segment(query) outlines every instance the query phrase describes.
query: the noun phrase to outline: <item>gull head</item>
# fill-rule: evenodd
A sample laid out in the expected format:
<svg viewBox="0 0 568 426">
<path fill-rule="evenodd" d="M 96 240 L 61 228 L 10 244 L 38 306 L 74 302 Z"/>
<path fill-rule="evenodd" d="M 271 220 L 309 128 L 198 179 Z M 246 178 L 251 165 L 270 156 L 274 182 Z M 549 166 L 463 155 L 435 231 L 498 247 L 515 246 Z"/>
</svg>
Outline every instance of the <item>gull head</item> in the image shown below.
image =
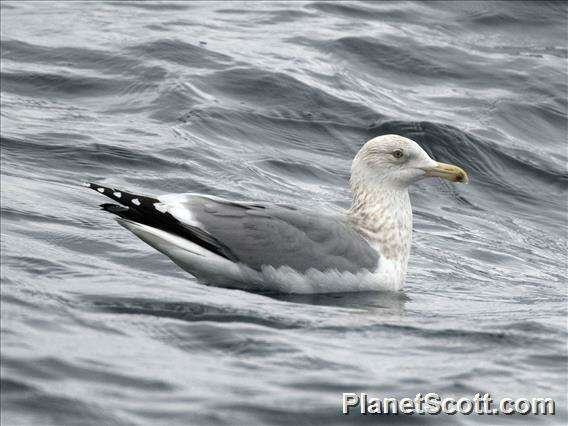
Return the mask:
<svg viewBox="0 0 568 426">
<path fill-rule="evenodd" d="M 455 182 L 468 183 L 467 173 L 461 168 L 456 166 L 438 162 L 434 160 L 413 140 L 397 135 L 383 135 L 372 139 L 365 143 L 356 156 L 352 165 L 352 179 L 360 183 L 364 182 L 368 185 L 394 189 L 405 189 L 414 182 L 429 177 L 438 177 Z"/>
</svg>

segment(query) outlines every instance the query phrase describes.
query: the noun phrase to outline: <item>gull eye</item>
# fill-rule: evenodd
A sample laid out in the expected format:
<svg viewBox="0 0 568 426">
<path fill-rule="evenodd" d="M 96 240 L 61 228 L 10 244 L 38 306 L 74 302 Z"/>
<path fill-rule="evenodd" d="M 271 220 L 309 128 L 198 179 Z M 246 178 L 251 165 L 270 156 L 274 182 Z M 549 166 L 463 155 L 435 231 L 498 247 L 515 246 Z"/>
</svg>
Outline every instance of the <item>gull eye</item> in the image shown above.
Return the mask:
<svg viewBox="0 0 568 426">
<path fill-rule="evenodd" d="M 392 154 L 395 158 L 399 159 L 403 157 L 404 154 L 402 149 L 395 149 Z"/>
</svg>

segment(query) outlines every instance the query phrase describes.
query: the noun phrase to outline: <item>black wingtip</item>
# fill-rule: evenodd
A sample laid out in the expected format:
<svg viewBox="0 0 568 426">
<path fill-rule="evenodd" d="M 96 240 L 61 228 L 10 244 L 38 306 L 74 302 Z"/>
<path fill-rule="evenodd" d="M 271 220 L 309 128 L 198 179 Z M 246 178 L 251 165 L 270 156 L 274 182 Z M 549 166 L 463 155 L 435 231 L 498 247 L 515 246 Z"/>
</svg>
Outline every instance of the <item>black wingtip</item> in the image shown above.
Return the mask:
<svg viewBox="0 0 568 426">
<path fill-rule="evenodd" d="M 122 218 L 137 222 L 144 223 L 144 216 L 137 211 L 133 209 L 123 206 L 115 204 L 109 203 L 105 203 L 100 205 L 101 209 L 116 215 Z"/>
<path fill-rule="evenodd" d="M 121 192 L 113 188 L 108 187 L 94 183 L 86 182 L 85 186 L 98 192 L 103 195 L 104 195 L 121 204 L 124 204 L 123 200 L 121 200 L 122 196 Z"/>
<path fill-rule="evenodd" d="M 134 194 L 92 183 L 86 183 L 86 186 L 110 198 L 120 204 L 106 203 L 99 205 L 102 209 L 123 218 L 177 235 L 187 239 L 214 253 L 233 261 L 237 261 L 237 257 L 226 247 L 221 243 L 201 229 L 180 223 L 171 213 L 159 211 L 156 205 L 160 203 L 158 199 L 141 195 Z"/>
<path fill-rule="evenodd" d="M 84 182 L 83 185 L 84 186 L 88 188 L 92 189 L 102 194 L 105 194 L 105 192 L 111 192 L 111 189 L 95 183 L 88 182 Z"/>
<path fill-rule="evenodd" d="M 105 203 L 100 205 L 101 209 L 107 211 L 111 213 L 117 214 L 126 212 L 130 209 L 129 208 L 115 204 L 109 203 Z"/>
<path fill-rule="evenodd" d="M 110 198 L 114 201 L 120 204 L 135 210 L 155 209 L 155 204 L 159 203 L 159 200 L 155 198 L 123 191 L 117 188 L 108 187 L 94 183 L 85 183 L 85 186 L 98 192 Z"/>
</svg>

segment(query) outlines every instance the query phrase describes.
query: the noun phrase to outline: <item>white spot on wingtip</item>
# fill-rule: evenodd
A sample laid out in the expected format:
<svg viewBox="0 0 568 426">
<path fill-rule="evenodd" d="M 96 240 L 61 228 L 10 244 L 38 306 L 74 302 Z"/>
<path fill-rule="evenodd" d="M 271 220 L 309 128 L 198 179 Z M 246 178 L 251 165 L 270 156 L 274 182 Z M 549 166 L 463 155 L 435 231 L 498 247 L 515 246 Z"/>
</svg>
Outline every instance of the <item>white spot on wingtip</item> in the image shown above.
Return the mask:
<svg viewBox="0 0 568 426">
<path fill-rule="evenodd" d="M 136 198 L 132 199 L 132 204 L 134 204 L 138 206 L 141 204 L 139 200 Z"/>
<path fill-rule="evenodd" d="M 82 186 L 90 188 L 91 186 L 91 184 L 87 182 L 81 182 L 81 184 Z"/>
<path fill-rule="evenodd" d="M 114 192 L 113 195 L 118 198 L 121 198 L 121 192 Z"/>
<path fill-rule="evenodd" d="M 104 193 L 104 188 L 100 187 L 96 190 L 99 191 L 97 192 Z"/>
</svg>

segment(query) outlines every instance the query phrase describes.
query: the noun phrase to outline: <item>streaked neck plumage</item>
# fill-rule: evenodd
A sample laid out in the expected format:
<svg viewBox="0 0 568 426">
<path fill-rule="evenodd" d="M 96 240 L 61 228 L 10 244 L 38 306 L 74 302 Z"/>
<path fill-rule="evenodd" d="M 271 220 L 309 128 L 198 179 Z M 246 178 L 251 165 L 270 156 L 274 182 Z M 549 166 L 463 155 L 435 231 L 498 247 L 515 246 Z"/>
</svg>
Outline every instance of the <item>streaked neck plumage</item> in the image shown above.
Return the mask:
<svg viewBox="0 0 568 426">
<path fill-rule="evenodd" d="M 347 211 L 348 219 L 352 225 L 369 243 L 373 247 L 380 252 L 382 258 L 394 263 L 402 281 L 404 281 L 409 257 L 412 237 L 412 212 L 409 195 L 407 188 L 388 184 L 388 182 L 373 181 L 353 172 L 350 182 L 353 198 L 351 208 Z"/>
</svg>

